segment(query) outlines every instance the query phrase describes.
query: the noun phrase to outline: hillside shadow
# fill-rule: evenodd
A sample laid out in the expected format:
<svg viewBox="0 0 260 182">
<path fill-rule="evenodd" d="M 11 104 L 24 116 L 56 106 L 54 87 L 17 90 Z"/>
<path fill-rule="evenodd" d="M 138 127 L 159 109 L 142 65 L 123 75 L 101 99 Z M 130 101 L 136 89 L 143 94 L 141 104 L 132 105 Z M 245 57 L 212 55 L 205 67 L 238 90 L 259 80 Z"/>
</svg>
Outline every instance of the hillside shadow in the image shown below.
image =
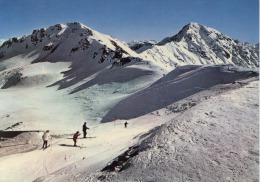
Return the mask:
<svg viewBox="0 0 260 182">
<path fill-rule="evenodd" d="M 113 121 L 114 116 L 117 116 L 118 119 L 129 119 L 138 117 L 152 112 L 163 108 L 180 100 L 197 93 L 219 84 L 226 84 L 235 82 L 236 80 L 245 79 L 251 77 L 257 76 L 258 73 L 251 71 L 238 71 L 236 67 L 229 71 L 229 68 L 222 65 L 217 66 L 199 67 L 192 71 L 186 72 L 184 70 L 184 74 L 174 74 L 174 71 L 170 73 L 149 87 L 121 101 L 105 115 L 101 121 L 102 123 L 107 122 Z"/>
<path fill-rule="evenodd" d="M 88 137 L 84 138 L 77 138 L 80 139 L 88 139 L 97 138 L 95 137 Z M 70 140 L 74 139 L 72 137 L 70 138 L 65 138 L 68 139 L 72 139 Z"/>
<path fill-rule="evenodd" d="M 60 73 L 64 75 L 62 79 L 46 87 L 58 86 L 58 90 L 65 89 L 70 87 L 95 74 L 96 73 L 101 71 L 111 64 L 110 62 L 106 62 L 101 64 L 97 63 L 91 63 L 85 62 L 83 65 L 81 61 L 74 61 L 70 67 L 68 68 L 71 68 L 67 71 L 62 72 Z M 89 67 L 92 67 L 90 70 Z"/>
<path fill-rule="evenodd" d="M 107 69 L 103 71 L 96 75 L 96 77 L 89 81 L 83 84 L 76 88 L 71 92 L 69 93 L 72 94 L 78 92 L 92 86 L 96 84 L 98 85 L 102 85 L 114 82 L 119 83 L 125 83 L 147 75 L 152 75 L 153 73 L 153 71 L 147 70 L 143 70 L 135 68 L 121 67 L 119 68 L 111 69 Z"/>
<path fill-rule="evenodd" d="M 77 146 L 65 144 L 59 144 L 59 146 L 66 147 L 77 147 Z"/>
<path fill-rule="evenodd" d="M 114 82 L 122 83 L 130 81 L 142 76 L 152 74 L 152 71 L 143 70 L 135 68 L 130 68 L 128 67 L 134 64 L 145 64 L 137 60 L 133 59 L 132 61 L 129 57 L 129 62 L 123 64 L 117 67 L 112 64 L 116 62 L 112 57 L 106 59 L 103 61 L 99 61 L 103 59 L 104 55 L 99 55 L 89 62 L 86 58 L 86 61 L 81 58 L 72 61 L 71 65 L 67 71 L 62 72 L 60 73 L 64 75 L 62 79 L 46 87 L 58 86 L 58 90 L 65 89 L 78 84 L 82 83 L 82 84 L 69 93 L 71 94 L 75 93 L 92 86 L 96 84 L 101 85 Z M 86 56 L 90 56 L 86 52 Z M 123 60 L 128 58 L 122 58 Z M 81 81 L 86 81 L 84 82 Z"/>
</svg>

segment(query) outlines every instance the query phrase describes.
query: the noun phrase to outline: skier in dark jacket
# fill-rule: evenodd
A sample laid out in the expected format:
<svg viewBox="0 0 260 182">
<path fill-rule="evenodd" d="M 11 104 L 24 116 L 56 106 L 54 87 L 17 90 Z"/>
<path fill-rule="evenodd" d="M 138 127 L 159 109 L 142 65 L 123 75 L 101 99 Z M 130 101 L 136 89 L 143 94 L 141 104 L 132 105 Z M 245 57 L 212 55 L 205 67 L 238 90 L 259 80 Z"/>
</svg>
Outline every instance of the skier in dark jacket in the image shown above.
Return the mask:
<svg viewBox="0 0 260 182">
<path fill-rule="evenodd" d="M 125 128 L 127 128 L 128 123 L 127 120 L 124 124 Z"/>
<path fill-rule="evenodd" d="M 75 144 L 77 143 L 77 139 L 80 134 L 79 135 L 79 131 L 78 131 L 74 134 L 73 138 L 74 144 L 74 146 L 78 146 Z"/>
<path fill-rule="evenodd" d="M 87 133 L 87 129 L 89 129 L 86 125 L 86 121 L 83 126 L 83 132 L 84 136 L 82 137 L 86 138 Z"/>
</svg>

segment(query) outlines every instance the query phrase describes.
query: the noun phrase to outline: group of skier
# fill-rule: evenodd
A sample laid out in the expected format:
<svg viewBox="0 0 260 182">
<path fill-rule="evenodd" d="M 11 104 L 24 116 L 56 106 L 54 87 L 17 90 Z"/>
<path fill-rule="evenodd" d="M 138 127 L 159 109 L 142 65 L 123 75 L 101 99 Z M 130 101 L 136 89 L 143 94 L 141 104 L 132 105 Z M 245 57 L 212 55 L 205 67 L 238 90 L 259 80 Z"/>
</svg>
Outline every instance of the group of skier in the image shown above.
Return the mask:
<svg viewBox="0 0 260 182">
<path fill-rule="evenodd" d="M 49 146 L 51 145 L 47 143 L 49 142 L 48 141 L 51 139 L 52 139 L 50 135 L 49 130 L 48 130 L 45 132 L 44 133 L 42 137 L 43 141 L 43 145 L 42 148 L 45 149 Z M 82 127 L 83 134 L 83 138 L 86 138 L 87 132 L 87 130 L 91 129 L 86 126 L 87 123 L 85 121 Z M 77 140 L 80 135 L 79 131 L 77 131 L 73 136 L 74 146 L 77 146 Z M 124 124 L 125 128 L 127 128 L 128 122 L 127 124 L 127 120 Z"/>
<path fill-rule="evenodd" d="M 50 135 L 49 130 L 47 130 L 47 132 L 46 130 L 42 136 L 43 141 L 43 145 L 42 148 L 45 149 L 49 146 L 51 145 L 47 143 L 49 142 L 48 141 L 51 139 L 52 139 Z M 83 125 L 82 129 L 83 133 L 83 138 L 86 138 L 87 133 L 87 129 L 91 129 L 86 126 L 86 121 Z M 74 146 L 77 146 L 77 140 L 79 135 L 80 135 L 79 131 L 77 131 L 73 136 Z"/>
<path fill-rule="evenodd" d="M 86 126 L 86 122 L 85 121 L 82 128 L 83 134 L 83 138 L 86 138 L 87 133 L 87 129 L 90 129 Z M 77 146 L 77 143 L 76 145 L 78 137 L 80 134 L 78 130 L 73 136 L 74 146 Z"/>
</svg>

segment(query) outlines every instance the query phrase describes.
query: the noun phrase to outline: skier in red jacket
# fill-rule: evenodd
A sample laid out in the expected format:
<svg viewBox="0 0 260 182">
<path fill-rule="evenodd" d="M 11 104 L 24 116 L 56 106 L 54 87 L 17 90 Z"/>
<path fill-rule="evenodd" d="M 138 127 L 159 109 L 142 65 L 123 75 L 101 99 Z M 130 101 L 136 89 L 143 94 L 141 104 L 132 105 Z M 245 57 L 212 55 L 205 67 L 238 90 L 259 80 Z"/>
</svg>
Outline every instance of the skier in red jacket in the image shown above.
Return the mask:
<svg viewBox="0 0 260 182">
<path fill-rule="evenodd" d="M 75 144 L 77 143 L 77 139 L 80 134 L 79 135 L 79 131 L 78 131 L 74 134 L 73 138 L 74 144 L 74 146 L 78 146 Z"/>
</svg>

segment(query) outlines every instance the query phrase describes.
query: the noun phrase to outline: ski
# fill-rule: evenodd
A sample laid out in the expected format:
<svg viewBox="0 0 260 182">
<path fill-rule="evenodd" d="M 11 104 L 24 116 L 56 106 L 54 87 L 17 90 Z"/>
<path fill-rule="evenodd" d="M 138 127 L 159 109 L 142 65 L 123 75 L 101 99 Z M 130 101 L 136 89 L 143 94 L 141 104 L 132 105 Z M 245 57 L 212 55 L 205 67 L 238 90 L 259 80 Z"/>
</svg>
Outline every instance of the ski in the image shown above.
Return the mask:
<svg viewBox="0 0 260 182">
<path fill-rule="evenodd" d="M 96 136 L 92 136 L 94 137 L 84 137 L 81 139 L 87 139 L 96 138 Z"/>
<path fill-rule="evenodd" d="M 75 146 L 73 147 L 77 147 L 81 149 L 84 148 L 86 148 L 86 146 Z"/>
</svg>

